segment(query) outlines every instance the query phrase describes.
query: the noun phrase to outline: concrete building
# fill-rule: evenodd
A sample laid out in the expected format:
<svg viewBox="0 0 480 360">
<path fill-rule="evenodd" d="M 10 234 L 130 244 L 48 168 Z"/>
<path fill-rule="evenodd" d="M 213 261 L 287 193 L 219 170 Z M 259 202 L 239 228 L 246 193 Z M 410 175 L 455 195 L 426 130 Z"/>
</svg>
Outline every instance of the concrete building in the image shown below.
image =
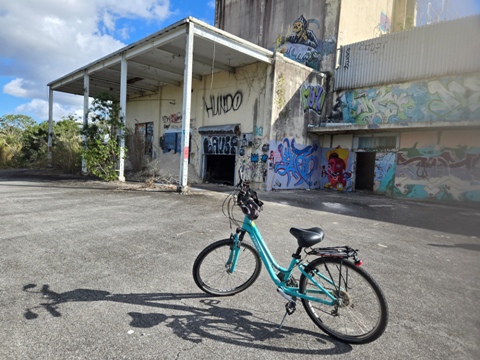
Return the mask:
<svg viewBox="0 0 480 360">
<path fill-rule="evenodd" d="M 191 163 L 201 179 L 233 183 L 240 165 L 245 169 L 255 188 L 266 189 L 318 188 L 351 191 L 362 189 L 397 196 L 465 201 L 480 201 L 480 116 L 479 112 L 480 80 L 479 45 L 472 34 L 479 34 L 479 17 L 402 31 L 413 26 L 416 18 L 414 0 L 377 0 L 366 2 L 353 1 L 216 0 L 215 28 L 192 18 L 188 18 L 50 83 L 50 92 L 61 91 L 83 95 L 88 110 L 88 98 L 100 92 L 109 92 L 119 97 L 127 126 L 143 132 L 152 145 L 149 154 L 155 159 L 165 152 L 177 152 L 181 158 L 180 187 L 187 184 L 187 163 Z M 122 163 L 119 172 L 122 179 L 124 171 Z"/>
</svg>

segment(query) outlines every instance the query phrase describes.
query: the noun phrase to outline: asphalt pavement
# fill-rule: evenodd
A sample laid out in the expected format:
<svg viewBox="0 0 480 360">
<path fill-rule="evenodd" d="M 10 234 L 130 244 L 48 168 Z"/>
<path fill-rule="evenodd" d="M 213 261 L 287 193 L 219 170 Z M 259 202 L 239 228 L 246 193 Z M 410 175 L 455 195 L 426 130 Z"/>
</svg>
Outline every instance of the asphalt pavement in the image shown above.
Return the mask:
<svg viewBox="0 0 480 360">
<path fill-rule="evenodd" d="M 284 302 L 263 268 L 258 280 L 246 291 L 231 297 L 211 297 L 197 289 L 191 274 L 195 257 L 207 244 L 230 235 L 229 220 L 222 214 L 222 202 L 232 187 L 207 184 L 195 185 L 188 194 L 179 194 L 165 187 L 102 182 L 74 178 L 33 175 L 18 171 L 0 171 L 0 359 L 233 359 L 314 359 L 324 355 L 331 359 L 480 359 L 479 265 L 480 243 L 480 207 L 469 205 L 400 200 L 368 193 L 340 193 L 326 190 L 258 192 L 265 206 L 256 223 L 274 256 L 280 264 L 287 264 L 296 244 L 288 228 L 321 226 L 326 232 L 325 246 L 348 245 L 360 249 L 363 266 L 377 281 L 385 293 L 390 309 L 390 318 L 386 333 L 375 342 L 365 345 L 348 345 L 332 339 L 316 327 L 300 305 L 279 331 L 279 325 L 284 313 Z"/>
</svg>

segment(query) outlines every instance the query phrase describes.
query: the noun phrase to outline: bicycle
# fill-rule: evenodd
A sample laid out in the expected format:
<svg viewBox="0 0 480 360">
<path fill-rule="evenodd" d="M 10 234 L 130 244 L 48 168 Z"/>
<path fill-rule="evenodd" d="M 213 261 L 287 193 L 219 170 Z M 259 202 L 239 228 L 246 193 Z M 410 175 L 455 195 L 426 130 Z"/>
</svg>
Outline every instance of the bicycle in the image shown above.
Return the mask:
<svg viewBox="0 0 480 360">
<path fill-rule="evenodd" d="M 388 320 L 388 307 L 384 294 L 374 279 L 364 270 L 360 268 L 362 262 L 358 257 L 358 251 L 348 246 L 314 247 L 324 239 L 324 231 L 319 226 L 307 229 L 292 227 L 289 232 L 296 238 L 298 246 L 287 268 L 278 265 L 268 248 L 255 223 L 263 207 L 263 202 L 259 200 L 256 192 L 249 187 L 249 182 L 243 180 L 240 172 L 240 181 L 236 188 L 224 201 L 222 206 L 223 212 L 237 228 L 228 238 L 214 242 L 201 251 L 193 264 L 193 277 L 197 286 L 206 293 L 218 296 L 230 296 L 245 290 L 253 284 L 259 276 L 262 262 L 266 268 L 279 293 L 287 300 L 285 314 L 280 324 L 281 328 L 287 316 L 293 314 L 296 309 L 297 299 L 300 299 L 311 320 L 323 331 L 335 339 L 352 344 L 366 344 L 379 338 L 385 331 Z M 235 218 L 233 211 L 235 206 L 239 206 L 244 214 L 242 222 Z M 300 279 L 293 277 L 295 268 L 300 271 Z M 254 246 L 244 241 L 247 232 Z M 312 261 L 306 259 L 310 256 L 315 256 Z"/>
</svg>

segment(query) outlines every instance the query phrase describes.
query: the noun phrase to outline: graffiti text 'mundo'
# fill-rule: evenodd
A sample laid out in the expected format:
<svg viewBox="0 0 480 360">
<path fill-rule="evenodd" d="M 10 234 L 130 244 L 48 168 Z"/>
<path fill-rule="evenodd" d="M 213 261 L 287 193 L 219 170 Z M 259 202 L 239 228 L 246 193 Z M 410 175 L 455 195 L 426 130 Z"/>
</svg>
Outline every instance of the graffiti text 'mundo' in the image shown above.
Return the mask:
<svg viewBox="0 0 480 360">
<path fill-rule="evenodd" d="M 214 96 L 210 96 L 208 104 L 207 99 L 203 98 L 205 107 L 208 117 L 212 116 L 220 115 L 226 113 L 230 111 L 237 111 L 242 104 L 243 100 L 243 95 L 241 91 L 237 91 L 234 95 L 231 94 Z"/>
</svg>

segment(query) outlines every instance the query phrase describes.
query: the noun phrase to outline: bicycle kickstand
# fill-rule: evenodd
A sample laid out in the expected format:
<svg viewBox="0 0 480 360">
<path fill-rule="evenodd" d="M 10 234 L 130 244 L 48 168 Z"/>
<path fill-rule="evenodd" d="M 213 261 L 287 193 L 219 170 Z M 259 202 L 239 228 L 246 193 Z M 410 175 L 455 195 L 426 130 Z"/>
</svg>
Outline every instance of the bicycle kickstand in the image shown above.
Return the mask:
<svg viewBox="0 0 480 360">
<path fill-rule="evenodd" d="M 291 315 L 295 312 L 296 308 L 296 302 L 294 301 L 290 301 L 286 303 L 285 306 L 286 311 L 283 317 L 279 327 L 278 329 L 280 331 L 287 316 L 287 315 Z"/>
</svg>

